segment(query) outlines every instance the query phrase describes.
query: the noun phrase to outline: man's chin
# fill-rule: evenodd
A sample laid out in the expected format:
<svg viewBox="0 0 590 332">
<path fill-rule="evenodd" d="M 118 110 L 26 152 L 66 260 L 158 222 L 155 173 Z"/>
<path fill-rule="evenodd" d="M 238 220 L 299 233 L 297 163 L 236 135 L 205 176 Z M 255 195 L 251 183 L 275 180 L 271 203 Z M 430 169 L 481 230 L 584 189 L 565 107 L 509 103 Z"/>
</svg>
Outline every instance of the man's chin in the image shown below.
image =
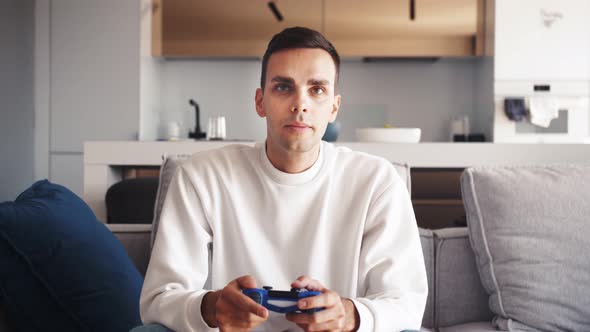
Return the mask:
<svg viewBox="0 0 590 332">
<path fill-rule="evenodd" d="M 282 145 L 284 149 L 291 152 L 302 153 L 308 152 L 312 150 L 316 145 L 320 143 L 320 141 L 309 138 L 304 139 L 290 140 L 283 141 L 281 145 Z"/>
</svg>

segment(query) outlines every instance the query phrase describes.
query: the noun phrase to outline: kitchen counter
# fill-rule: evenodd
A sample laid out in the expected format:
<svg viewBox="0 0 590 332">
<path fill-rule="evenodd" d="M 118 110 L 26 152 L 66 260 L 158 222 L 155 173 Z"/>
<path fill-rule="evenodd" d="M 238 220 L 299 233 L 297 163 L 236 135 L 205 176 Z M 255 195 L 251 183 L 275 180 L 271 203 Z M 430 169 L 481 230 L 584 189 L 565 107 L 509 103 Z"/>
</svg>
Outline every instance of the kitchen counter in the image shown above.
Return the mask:
<svg viewBox="0 0 590 332">
<path fill-rule="evenodd" d="M 590 144 L 505 144 L 483 143 L 379 143 L 337 142 L 336 145 L 346 146 L 354 150 L 381 156 L 391 161 L 405 162 L 414 168 L 461 168 L 486 165 L 517 164 L 543 164 L 564 162 L 571 163 L 590 163 Z M 92 141 L 84 143 L 84 199 L 101 221 L 106 222 L 105 193 L 111 185 L 121 180 L 124 166 L 157 166 L 161 164 L 163 154 L 190 154 L 200 151 L 217 148 L 230 144 L 242 144 L 253 145 L 255 142 L 241 141 L 237 142 L 227 141 L 186 141 Z"/>
</svg>

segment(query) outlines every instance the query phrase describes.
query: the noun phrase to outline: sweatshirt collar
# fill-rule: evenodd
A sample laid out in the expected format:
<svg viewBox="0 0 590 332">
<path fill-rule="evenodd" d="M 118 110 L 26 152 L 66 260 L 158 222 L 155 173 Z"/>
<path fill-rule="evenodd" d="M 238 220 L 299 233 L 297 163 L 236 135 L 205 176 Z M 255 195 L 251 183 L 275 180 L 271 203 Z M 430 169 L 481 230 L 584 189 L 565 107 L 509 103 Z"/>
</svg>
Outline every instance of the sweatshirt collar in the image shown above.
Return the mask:
<svg viewBox="0 0 590 332">
<path fill-rule="evenodd" d="M 320 141 L 320 149 L 318 157 L 314 164 L 308 169 L 300 173 L 295 173 L 295 174 L 283 172 L 276 168 L 269 160 L 267 155 L 265 142 L 255 144 L 257 149 L 258 149 L 260 162 L 265 173 L 267 175 L 277 183 L 287 185 L 298 185 L 306 183 L 310 181 L 318 175 L 324 163 L 324 143 Z"/>
</svg>

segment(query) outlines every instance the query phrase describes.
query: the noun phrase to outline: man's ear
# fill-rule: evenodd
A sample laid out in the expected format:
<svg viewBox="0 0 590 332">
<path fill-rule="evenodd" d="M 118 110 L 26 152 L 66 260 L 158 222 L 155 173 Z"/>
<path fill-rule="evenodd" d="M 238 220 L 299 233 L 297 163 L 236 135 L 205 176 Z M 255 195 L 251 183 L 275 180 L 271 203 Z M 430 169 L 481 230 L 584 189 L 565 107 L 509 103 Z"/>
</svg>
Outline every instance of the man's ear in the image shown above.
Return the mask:
<svg viewBox="0 0 590 332">
<path fill-rule="evenodd" d="M 335 121 L 336 118 L 341 104 L 341 95 L 336 95 L 334 99 L 333 106 L 330 119 L 329 123 Z"/>
<path fill-rule="evenodd" d="M 263 91 L 261 88 L 257 88 L 256 90 L 255 99 L 256 110 L 257 114 L 261 117 L 266 117 L 266 113 L 264 109 L 263 102 Z"/>
</svg>

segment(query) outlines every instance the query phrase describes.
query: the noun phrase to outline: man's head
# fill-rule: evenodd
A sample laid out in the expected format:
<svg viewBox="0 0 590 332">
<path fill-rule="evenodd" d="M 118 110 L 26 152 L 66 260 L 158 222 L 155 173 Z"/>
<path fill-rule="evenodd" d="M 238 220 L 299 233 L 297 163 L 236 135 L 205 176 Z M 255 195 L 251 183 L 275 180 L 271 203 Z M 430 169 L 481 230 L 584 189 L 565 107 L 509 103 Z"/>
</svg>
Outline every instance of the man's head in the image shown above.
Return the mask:
<svg viewBox="0 0 590 332">
<path fill-rule="evenodd" d="M 261 87 L 264 91 L 266 81 L 266 77 L 269 59 L 273 53 L 288 49 L 306 48 L 321 49 L 327 52 L 331 57 L 334 63 L 336 72 L 335 82 L 337 86 L 338 81 L 340 62 L 340 58 L 334 46 L 320 33 L 312 29 L 301 27 L 294 27 L 285 29 L 281 32 L 273 36 L 262 59 Z"/>
<path fill-rule="evenodd" d="M 267 148 L 287 153 L 311 151 L 318 147 L 328 123 L 335 120 L 340 104 L 340 96 L 335 93 L 338 77 L 339 57 L 333 45 L 318 32 L 307 28 L 296 27 L 286 29 L 273 37 L 263 57 L 262 66 L 261 86 L 256 92 L 256 109 L 259 116 L 267 118 Z"/>
</svg>

